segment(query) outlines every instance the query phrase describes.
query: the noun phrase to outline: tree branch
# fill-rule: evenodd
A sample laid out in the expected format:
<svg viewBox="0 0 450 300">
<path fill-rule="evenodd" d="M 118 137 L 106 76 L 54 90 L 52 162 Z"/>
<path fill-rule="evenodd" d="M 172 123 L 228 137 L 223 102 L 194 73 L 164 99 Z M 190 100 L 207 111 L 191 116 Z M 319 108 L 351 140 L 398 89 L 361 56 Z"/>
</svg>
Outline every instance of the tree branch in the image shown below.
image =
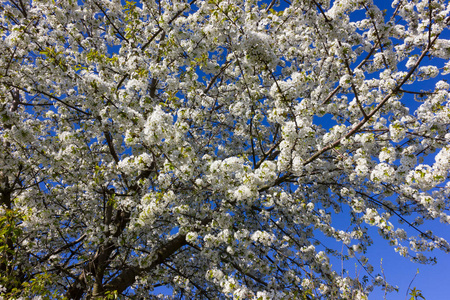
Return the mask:
<svg viewBox="0 0 450 300">
<path fill-rule="evenodd" d="M 158 249 L 154 255 L 155 259 L 153 261 L 150 266 L 143 268 L 136 266 L 129 266 L 124 269 L 118 276 L 104 286 L 105 291 L 116 291 L 119 295 L 135 282 L 137 276 L 145 272 L 149 272 L 165 261 L 169 257 L 181 248 L 187 244 L 186 237 L 185 235 L 179 235 L 173 239 L 169 241 L 164 245 Z"/>
<path fill-rule="evenodd" d="M 407 81 L 412 75 L 420 64 L 424 57 L 426 56 L 432 45 L 437 39 L 440 35 L 436 35 L 436 36 L 423 52 L 415 64 L 403 79 L 390 93 L 386 95 L 380 103 L 364 118 L 357 124 L 346 134 L 341 138 L 335 141 L 335 142 L 324 147 L 318 151 L 302 164 L 305 166 L 317 159 L 320 155 L 329 150 L 338 146 L 343 140 L 348 138 L 354 134 L 368 122 L 370 118 L 376 114 L 392 96 L 399 92 L 401 88 Z"/>
</svg>

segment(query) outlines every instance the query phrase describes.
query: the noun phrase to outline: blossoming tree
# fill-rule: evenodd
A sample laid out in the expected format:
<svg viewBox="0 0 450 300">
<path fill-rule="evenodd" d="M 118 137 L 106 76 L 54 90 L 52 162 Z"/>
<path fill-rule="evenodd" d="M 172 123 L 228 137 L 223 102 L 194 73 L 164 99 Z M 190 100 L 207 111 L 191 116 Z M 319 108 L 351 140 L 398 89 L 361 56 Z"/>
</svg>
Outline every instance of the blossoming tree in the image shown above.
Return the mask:
<svg viewBox="0 0 450 300">
<path fill-rule="evenodd" d="M 175 296 L 188 299 L 365 299 L 374 284 L 389 287 L 373 270 L 364 254 L 372 242 L 368 228 L 373 227 L 401 255 L 425 264 L 430 258 L 422 253 L 436 249 L 450 251 L 448 242 L 427 229 L 423 220 L 436 219 L 449 224 L 450 116 L 449 83 L 439 78 L 450 72 L 450 43 L 448 37 L 450 5 L 446 0 L 395 0 L 391 10 L 383 11 L 371 0 L 295 0 L 283 3 L 248 0 L 164 0 L 134 2 L 114 0 L 9 0 L 0 2 L 0 160 L 1 228 L 0 249 L 1 295 L 6 298 L 37 296 L 71 299 L 113 298 L 122 295 L 139 299 L 154 297 L 154 288 L 168 285 Z M 335 269 L 330 262 L 331 258 L 358 261 L 372 281 L 367 282 Z"/>
</svg>

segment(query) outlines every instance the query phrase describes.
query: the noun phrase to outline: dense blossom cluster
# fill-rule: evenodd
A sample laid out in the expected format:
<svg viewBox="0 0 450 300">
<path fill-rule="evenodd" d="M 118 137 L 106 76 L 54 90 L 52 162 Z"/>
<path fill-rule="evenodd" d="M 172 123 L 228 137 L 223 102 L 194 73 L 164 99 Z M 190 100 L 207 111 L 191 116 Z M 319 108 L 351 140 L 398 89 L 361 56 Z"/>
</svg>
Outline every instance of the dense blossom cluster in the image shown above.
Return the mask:
<svg viewBox="0 0 450 300">
<path fill-rule="evenodd" d="M 290 2 L 243 0 L 164 0 L 131 2 L 115 0 L 56 1 L 46 0 L 2 0 L 0 11 L 0 228 L 0 299 L 36 296 L 72 299 L 125 296 L 149 300 L 157 287 L 168 286 L 179 299 L 366 299 L 375 284 L 392 290 L 364 255 L 372 242 L 369 233 L 373 227 L 401 255 L 423 264 L 432 261 L 427 252 L 435 249 L 450 252 L 450 244 L 427 229 L 425 220 L 436 219 L 449 224 L 450 116 L 449 85 L 441 76 L 450 73 L 450 4 L 443 0 L 395 0 L 385 13 L 373 0 L 294 0 Z M 357 261 L 372 281 L 365 281 L 332 267 L 332 259 Z"/>
</svg>

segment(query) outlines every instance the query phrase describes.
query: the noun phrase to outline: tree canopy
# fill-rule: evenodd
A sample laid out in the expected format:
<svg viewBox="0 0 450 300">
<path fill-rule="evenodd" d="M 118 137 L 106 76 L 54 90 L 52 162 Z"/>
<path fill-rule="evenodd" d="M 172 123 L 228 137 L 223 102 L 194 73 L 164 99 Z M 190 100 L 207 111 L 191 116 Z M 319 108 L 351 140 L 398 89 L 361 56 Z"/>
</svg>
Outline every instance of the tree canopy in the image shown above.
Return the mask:
<svg viewBox="0 0 450 300">
<path fill-rule="evenodd" d="M 114 0 L 6 0 L 0 5 L 0 296 L 10 298 L 37 296 L 52 299 L 93 299 L 108 298 L 153 299 L 159 286 L 169 287 L 177 299 L 365 299 L 374 286 L 391 287 L 374 270 L 365 254 L 372 242 L 373 227 L 401 255 L 423 264 L 433 260 L 428 250 L 450 251 L 450 243 L 428 230 L 426 220 L 436 219 L 449 224 L 450 117 L 449 86 L 443 76 L 450 73 L 450 4 L 444 0 L 395 0 L 387 11 L 372 0 L 301 0 L 283 1 L 227 0 L 143 0 L 138 2 Z M 334 268 L 333 259 L 358 261 L 365 278 Z"/>
</svg>

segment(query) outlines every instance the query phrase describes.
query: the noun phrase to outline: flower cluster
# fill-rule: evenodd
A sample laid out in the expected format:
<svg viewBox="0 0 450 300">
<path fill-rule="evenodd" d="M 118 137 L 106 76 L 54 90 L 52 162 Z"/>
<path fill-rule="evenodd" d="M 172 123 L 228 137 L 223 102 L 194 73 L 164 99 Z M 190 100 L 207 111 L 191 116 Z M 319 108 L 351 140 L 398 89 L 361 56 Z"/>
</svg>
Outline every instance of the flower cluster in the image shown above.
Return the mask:
<svg viewBox="0 0 450 300">
<path fill-rule="evenodd" d="M 391 1 L 396 15 L 385 16 L 378 1 L 323 0 L 268 1 L 245 0 L 149 1 L 90 0 L 80 1 L 4 1 L 0 1 L 0 216 L 2 260 L 0 299 L 52 298 L 56 294 L 68 299 L 125 297 L 140 299 L 157 297 L 157 287 L 168 285 L 175 298 L 242 299 L 366 299 L 375 285 L 391 291 L 393 287 L 377 276 L 376 263 L 364 256 L 372 244 L 372 235 L 375 231 L 401 255 L 419 263 L 431 263 L 426 251 L 450 251 L 449 242 L 426 229 L 433 218 L 449 225 L 450 167 L 450 86 L 443 75 L 450 74 L 450 44 L 448 40 L 450 4 L 445 1 Z M 333 265 L 337 258 L 347 268 L 357 262 L 362 276 L 345 274 Z"/>
</svg>

